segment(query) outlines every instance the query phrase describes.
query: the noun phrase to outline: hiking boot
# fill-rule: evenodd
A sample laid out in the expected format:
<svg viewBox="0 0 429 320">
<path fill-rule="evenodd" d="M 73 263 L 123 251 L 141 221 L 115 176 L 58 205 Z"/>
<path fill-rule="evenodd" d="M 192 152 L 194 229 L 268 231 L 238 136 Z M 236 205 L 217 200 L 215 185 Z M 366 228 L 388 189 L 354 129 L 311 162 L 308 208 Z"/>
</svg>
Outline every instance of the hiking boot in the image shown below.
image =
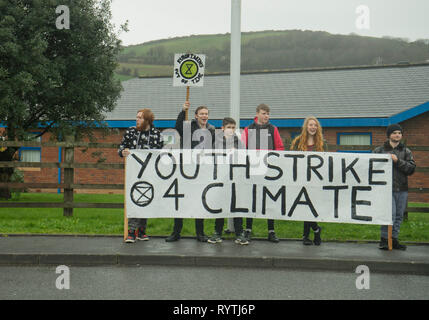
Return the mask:
<svg viewBox="0 0 429 320">
<path fill-rule="evenodd" d="M 167 242 L 174 242 L 180 240 L 181 236 L 180 237 L 180 233 L 173 232 L 173 233 L 164 240 Z"/>
<path fill-rule="evenodd" d="M 245 230 L 243 233 L 244 236 L 249 243 L 251 240 L 251 230 Z"/>
<path fill-rule="evenodd" d="M 219 233 L 215 232 L 212 237 L 207 240 L 207 242 L 214 244 L 219 243 L 223 242 L 222 241 L 221 235 Z"/>
<path fill-rule="evenodd" d="M 270 231 L 268 234 L 268 241 L 275 243 L 278 243 L 280 241 L 276 236 L 275 232 L 274 231 Z"/>
<path fill-rule="evenodd" d="M 236 245 L 237 244 L 244 245 L 248 245 L 249 243 L 248 241 L 244 235 L 245 234 L 242 234 L 238 236 L 237 237 L 235 240 Z"/>
<path fill-rule="evenodd" d="M 137 240 L 146 241 L 150 240 L 148 239 L 150 238 L 146 235 L 145 230 L 144 228 L 139 228 L 137 232 Z"/>
<path fill-rule="evenodd" d="M 307 237 L 309 236 L 304 236 L 303 239 L 303 245 L 313 245 L 313 242 Z"/>
<path fill-rule="evenodd" d="M 136 241 L 136 232 L 133 230 L 128 230 L 128 235 L 125 241 L 127 243 L 135 243 Z"/>
<path fill-rule="evenodd" d="M 380 241 L 379 245 L 379 249 L 384 250 L 388 250 L 388 240 L 385 238 L 381 238 Z"/>
<path fill-rule="evenodd" d="M 393 238 L 392 239 L 392 248 L 397 250 L 401 250 L 405 251 L 407 247 L 405 246 L 407 245 L 400 244 L 398 240 L 399 239 Z"/>
<path fill-rule="evenodd" d="M 202 234 L 197 234 L 196 236 L 196 240 L 200 242 L 206 242 L 208 241 L 208 237 L 206 235 Z"/>
<path fill-rule="evenodd" d="M 318 230 L 314 231 L 314 240 L 313 240 L 315 245 L 317 246 L 321 244 L 322 240 L 321 242 L 321 233 L 322 229 L 319 225 Z"/>
</svg>

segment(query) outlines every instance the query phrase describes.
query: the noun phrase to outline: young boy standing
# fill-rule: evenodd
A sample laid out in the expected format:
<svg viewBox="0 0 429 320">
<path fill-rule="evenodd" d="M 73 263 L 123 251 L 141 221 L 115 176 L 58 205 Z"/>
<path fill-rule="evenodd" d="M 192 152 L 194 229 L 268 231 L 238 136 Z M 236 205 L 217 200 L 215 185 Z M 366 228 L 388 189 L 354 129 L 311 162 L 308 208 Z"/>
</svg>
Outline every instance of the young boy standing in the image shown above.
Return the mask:
<svg viewBox="0 0 429 320">
<path fill-rule="evenodd" d="M 236 123 L 234 119 L 225 116 L 222 123 L 222 127 L 223 135 L 216 135 L 213 149 L 231 150 L 232 149 L 244 149 L 244 145 L 242 144 L 240 140 L 235 133 L 236 127 Z M 241 217 L 233 218 L 234 225 L 234 229 L 236 234 L 236 238 L 235 243 L 242 245 L 247 245 L 248 242 L 243 233 L 242 219 Z M 224 218 L 219 218 L 215 220 L 215 232 L 212 237 L 208 239 L 208 242 L 214 244 L 222 242 L 221 236 L 224 225 Z"/>
</svg>

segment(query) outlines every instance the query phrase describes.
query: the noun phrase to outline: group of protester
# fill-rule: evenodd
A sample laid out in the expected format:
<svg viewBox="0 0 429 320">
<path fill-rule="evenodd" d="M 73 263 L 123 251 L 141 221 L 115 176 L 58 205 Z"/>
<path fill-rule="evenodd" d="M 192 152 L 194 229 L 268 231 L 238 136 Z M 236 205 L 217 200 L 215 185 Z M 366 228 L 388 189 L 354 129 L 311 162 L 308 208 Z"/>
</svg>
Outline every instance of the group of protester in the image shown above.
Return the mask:
<svg viewBox="0 0 429 320">
<path fill-rule="evenodd" d="M 256 115 L 253 123 L 244 129 L 241 139 L 236 135 L 237 123 L 233 118 L 225 117 L 222 123 L 223 136 L 215 136 L 215 127 L 208 123 L 209 111 L 205 105 L 196 108 L 195 115 L 190 124 L 190 138 L 196 130 L 201 130 L 211 137 L 214 144 L 204 145 L 204 135 L 200 135 L 201 140 L 184 142 L 184 123 L 191 104 L 186 100 L 177 119 L 175 128 L 181 137 L 180 147 L 193 149 L 200 147 L 229 149 L 227 148 L 244 149 L 285 150 L 278 128 L 270 123 L 270 107 L 264 103 L 256 107 Z M 405 250 L 406 246 L 398 242 L 398 238 L 403 215 L 407 204 L 408 190 L 408 176 L 414 173 L 416 165 L 411 152 L 401 141 L 403 136 L 403 128 L 398 124 L 392 124 L 387 129 L 387 139 L 383 145 L 375 149 L 374 153 L 387 153 L 391 154 L 393 166 L 392 191 L 392 217 L 393 225 L 392 229 L 393 249 Z M 130 149 L 163 149 L 163 142 L 160 131 L 153 126 L 154 114 L 150 109 L 146 108 L 137 112 L 136 125 L 127 129 L 119 147 L 118 152 L 120 157 L 127 157 L 130 153 Z M 297 151 L 309 151 L 324 152 L 328 151 L 326 142 L 323 138 L 322 128 L 317 118 L 313 117 L 307 117 L 304 122 L 300 134 L 292 141 L 290 149 Z M 215 222 L 215 230 L 213 236 L 209 238 L 204 233 L 204 219 L 195 219 L 196 239 L 201 242 L 218 243 L 222 242 L 222 234 L 224 226 L 224 218 L 217 218 Z M 133 243 L 137 240 L 150 240 L 146 233 L 147 219 L 131 218 L 128 221 L 128 232 L 127 243 Z M 233 218 L 234 231 L 236 235 L 235 243 L 242 245 L 247 245 L 251 239 L 253 219 L 247 217 L 244 229 L 242 217 Z M 303 245 L 320 245 L 322 228 L 315 222 L 304 222 L 303 239 Z M 180 241 L 183 224 L 183 218 L 174 218 L 173 233 L 164 240 L 168 242 Z M 268 241 L 278 244 L 279 240 L 275 233 L 275 221 L 270 219 L 267 221 L 268 233 Z M 388 250 L 388 231 L 387 226 L 382 226 L 379 249 Z M 268 134 L 268 139 L 262 139 L 262 131 Z M 314 236 L 313 240 L 310 239 L 310 230 L 313 230 Z"/>
</svg>

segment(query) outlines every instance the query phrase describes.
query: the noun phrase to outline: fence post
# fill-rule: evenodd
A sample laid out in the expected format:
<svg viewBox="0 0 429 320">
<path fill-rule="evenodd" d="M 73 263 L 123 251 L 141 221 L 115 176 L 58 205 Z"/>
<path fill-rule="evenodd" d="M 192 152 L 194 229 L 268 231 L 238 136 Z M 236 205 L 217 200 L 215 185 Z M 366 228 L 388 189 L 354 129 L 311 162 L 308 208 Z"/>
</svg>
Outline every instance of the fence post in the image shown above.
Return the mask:
<svg viewBox="0 0 429 320">
<path fill-rule="evenodd" d="M 74 146 L 68 146 L 64 148 L 64 163 L 69 164 L 73 164 L 74 160 Z M 65 185 L 74 183 L 74 168 L 64 168 L 64 181 Z M 63 198 L 64 203 L 73 203 L 73 199 L 74 197 L 72 188 L 64 188 L 64 200 Z M 63 212 L 63 216 L 67 216 L 69 217 L 73 216 L 73 207 L 64 207 Z M 72 143 L 74 142 L 74 136 L 70 135 L 65 137 L 65 142 Z"/>
</svg>

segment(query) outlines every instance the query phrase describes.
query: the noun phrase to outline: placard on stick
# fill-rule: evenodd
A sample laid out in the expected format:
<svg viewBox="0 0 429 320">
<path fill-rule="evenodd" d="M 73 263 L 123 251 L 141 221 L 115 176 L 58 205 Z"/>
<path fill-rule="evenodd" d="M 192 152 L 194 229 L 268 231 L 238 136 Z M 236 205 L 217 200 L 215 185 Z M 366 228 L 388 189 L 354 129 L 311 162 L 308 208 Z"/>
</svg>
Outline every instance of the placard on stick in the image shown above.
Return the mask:
<svg viewBox="0 0 429 320">
<path fill-rule="evenodd" d="M 183 54 L 175 54 L 174 61 L 174 65 L 173 86 L 184 86 L 188 87 L 195 86 L 203 86 L 204 79 L 205 59 L 205 55 L 201 54 L 185 53 Z"/>
<path fill-rule="evenodd" d="M 180 54 L 175 54 L 174 63 L 173 86 L 186 86 L 187 89 L 186 94 L 186 101 L 189 101 L 190 91 L 190 87 L 193 86 L 199 87 L 203 86 L 204 78 L 205 59 L 205 55 L 201 54 L 185 53 Z M 186 111 L 185 119 L 188 120 L 188 112 Z"/>
</svg>

